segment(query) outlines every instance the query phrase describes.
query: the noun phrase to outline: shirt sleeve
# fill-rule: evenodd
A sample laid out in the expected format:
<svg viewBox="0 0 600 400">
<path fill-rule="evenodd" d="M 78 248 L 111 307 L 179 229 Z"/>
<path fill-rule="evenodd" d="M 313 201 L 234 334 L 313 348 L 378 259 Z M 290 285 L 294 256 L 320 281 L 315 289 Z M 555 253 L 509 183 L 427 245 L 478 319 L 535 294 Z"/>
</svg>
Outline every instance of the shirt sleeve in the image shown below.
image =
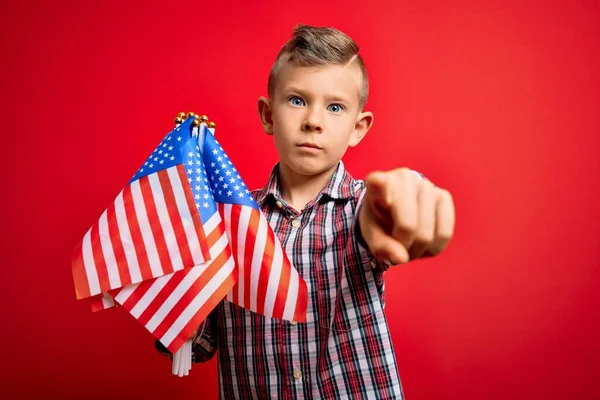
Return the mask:
<svg viewBox="0 0 600 400">
<path fill-rule="evenodd" d="M 216 353 L 218 346 L 217 333 L 218 306 L 210 313 L 208 317 L 200 326 L 197 334 L 192 343 L 192 361 L 195 363 L 201 363 L 211 360 Z M 173 355 L 160 341 L 156 340 L 155 343 L 155 347 L 158 352 L 172 359 Z"/>
</svg>

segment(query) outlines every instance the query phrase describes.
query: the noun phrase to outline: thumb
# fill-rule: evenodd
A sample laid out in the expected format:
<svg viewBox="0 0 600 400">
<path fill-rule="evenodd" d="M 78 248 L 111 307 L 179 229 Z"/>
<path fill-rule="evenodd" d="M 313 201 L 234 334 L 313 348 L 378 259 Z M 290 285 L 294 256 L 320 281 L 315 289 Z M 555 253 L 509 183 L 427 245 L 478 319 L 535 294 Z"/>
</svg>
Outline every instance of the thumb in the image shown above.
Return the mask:
<svg viewBox="0 0 600 400">
<path fill-rule="evenodd" d="M 373 228 L 370 233 L 371 243 L 375 244 L 370 248 L 371 252 L 377 259 L 390 261 L 394 265 L 406 263 L 411 259 L 407 250 L 403 245 L 403 244 L 391 236 L 386 234 L 380 227 L 371 227 Z"/>
</svg>

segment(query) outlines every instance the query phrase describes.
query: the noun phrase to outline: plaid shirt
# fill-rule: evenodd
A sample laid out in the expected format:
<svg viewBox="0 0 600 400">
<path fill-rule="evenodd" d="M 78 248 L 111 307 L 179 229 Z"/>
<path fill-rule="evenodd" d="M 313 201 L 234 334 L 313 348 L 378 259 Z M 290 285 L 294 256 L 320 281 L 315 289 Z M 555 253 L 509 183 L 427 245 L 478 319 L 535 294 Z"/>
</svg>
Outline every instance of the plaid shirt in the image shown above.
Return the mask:
<svg viewBox="0 0 600 400">
<path fill-rule="evenodd" d="M 297 323 L 267 318 L 225 301 L 221 302 L 202 326 L 201 333 L 194 342 L 194 362 L 208 361 L 218 349 L 220 398 L 265 399 L 332 399 L 351 398 L 399 399 L 404 398 L 387 321 L 383 311 L 385 303 L 383 273 L 388 265 L 377 260 L 370 254 L 360 236 L 355 217 L 365 193 L 365 181 L 352 179 L 340 160 L 337 170 L 322 191 L 300 212 L 293 209 L 281 198 L 278 183 L 278 168 L 276 164 L 266 188 L 253 191 L 253 195 L 282 243 L 292 263 L 307 283 L 309 292 L 307 323 Z"/>
</svg>

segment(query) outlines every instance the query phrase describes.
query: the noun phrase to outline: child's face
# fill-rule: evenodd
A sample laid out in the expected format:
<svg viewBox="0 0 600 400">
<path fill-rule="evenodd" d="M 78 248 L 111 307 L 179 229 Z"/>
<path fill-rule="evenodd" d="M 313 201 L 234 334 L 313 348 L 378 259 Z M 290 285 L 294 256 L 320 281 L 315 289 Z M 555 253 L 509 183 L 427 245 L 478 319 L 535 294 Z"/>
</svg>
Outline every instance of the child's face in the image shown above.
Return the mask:
<svg viewBox="0 0 600 400">
<path fill-rule="evenodd" d="M 354 65 L 345 66 L 331 65 L 319 67 L 301 67 L 286 65 L 280 72 L 272 98 L 268 100 L 262 98 L 259 105 L 265 131 L 274 136 L 274 141 L 281 161 L 297 173 L 304 175 L 315 175 L 335 167 L 348 148 L 357 145 L 370 127 L 372 120 L 372 113 L 361 113 L 359 102 L 359 90 L 361 79 L 360 70 Z"/>
</svg>

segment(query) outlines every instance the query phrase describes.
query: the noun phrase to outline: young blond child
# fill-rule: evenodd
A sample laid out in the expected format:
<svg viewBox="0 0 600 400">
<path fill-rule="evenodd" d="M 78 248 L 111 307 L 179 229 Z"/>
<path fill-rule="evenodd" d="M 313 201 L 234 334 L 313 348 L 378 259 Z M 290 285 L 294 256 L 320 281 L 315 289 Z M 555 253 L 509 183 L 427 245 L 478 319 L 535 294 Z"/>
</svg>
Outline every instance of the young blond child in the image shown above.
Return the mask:
<svg viewBox="0 0 600 400">
<path fill-rule="evenodd" d="M 365 65 L 355 42 L 340 30 L 299 25 L 278 54 L 268 80 L 268 98 L 259 98 L 258 108 L 264 132 L 272 137 L 280 158 L 265 187 L 252 193 L 282 243 L 292 263 L 307 283 L 309 291 L 307 323 L 298 323 L 267 318 L 223 300 L 200 328 L 194 340 L 194 362 L 205 362 L 218 352 L 220 398 L 332 399 L 349 398 L 403 399 L 403 392 L 384 309 L 384 272 L 392 265 L 440 253 L 447 245 L 454 232 L 454 205 L 450 194 L 407 168 L 369 174 L 365 181 L 352 179 L 341 160 L 346 150 L 359 144 L 373 124 L 373 113 L 364 110 L 369 88 Z M 169 353 L 157 342 L 160 351 Z"/>
</svg>

